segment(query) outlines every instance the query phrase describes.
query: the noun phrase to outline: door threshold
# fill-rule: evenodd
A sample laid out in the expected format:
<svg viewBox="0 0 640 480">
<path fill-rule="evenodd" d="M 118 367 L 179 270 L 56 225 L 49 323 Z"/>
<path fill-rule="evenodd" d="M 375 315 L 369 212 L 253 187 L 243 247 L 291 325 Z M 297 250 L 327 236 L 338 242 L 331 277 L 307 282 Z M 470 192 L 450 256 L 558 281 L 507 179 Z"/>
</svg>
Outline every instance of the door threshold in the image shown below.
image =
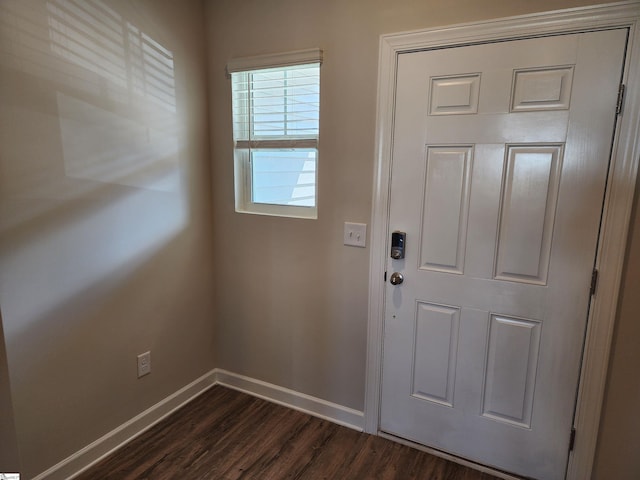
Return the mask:
<svg viewBox="0 0 640 480">
<path fill-rule="evenodd" d="M 379 430 L 378 436 L 409 447 L 428 453 L 432 455 L 472 469 L 489 474 L 504 480 L 531 480 L 526 477 L 521 477 L 474 462 L 437 449 L 432 448 Z"/>
</svg>

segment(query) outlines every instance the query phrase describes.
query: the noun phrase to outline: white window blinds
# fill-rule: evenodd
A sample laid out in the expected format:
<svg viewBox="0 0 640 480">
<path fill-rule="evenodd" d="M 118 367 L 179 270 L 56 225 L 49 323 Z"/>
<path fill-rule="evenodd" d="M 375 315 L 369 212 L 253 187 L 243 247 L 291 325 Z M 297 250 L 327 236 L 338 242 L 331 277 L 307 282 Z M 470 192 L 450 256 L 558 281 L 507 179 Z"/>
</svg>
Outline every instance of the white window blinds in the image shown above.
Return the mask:
<svg viewBox="0 0 640 480">
<path fill-rule="evenodd" d="M 288 60 L 285 65 L 262 68 L 266 61 L 263 57 L 257 57 L 260 68 L 247 68 L 252 59 L 243 59 L 230 63 L 227 68 L 231 73 L 236 172 L 236 211 L 316 218 L 318 144 L 320 99 L 320 50 L 294 52 L 290 58 L 285 55 L 270 56 L 280 61 Z M 314 63 L 304 63 L 304 59 L 309 60 L 309 52 L 313 53 Z"/>
<path fill-rule="evenodd" d="M 316 146 L 319 127 L 319 64 L 313 64 L 281 68 L 270 68 L 232 74 L 234 131 L 235 142 L 244 142 L 274 140 L 315 140 L 316 142 L 305 142 L 309 146 Z M 237 146 L 252 146 L 238 143 Z"/>
</svg>

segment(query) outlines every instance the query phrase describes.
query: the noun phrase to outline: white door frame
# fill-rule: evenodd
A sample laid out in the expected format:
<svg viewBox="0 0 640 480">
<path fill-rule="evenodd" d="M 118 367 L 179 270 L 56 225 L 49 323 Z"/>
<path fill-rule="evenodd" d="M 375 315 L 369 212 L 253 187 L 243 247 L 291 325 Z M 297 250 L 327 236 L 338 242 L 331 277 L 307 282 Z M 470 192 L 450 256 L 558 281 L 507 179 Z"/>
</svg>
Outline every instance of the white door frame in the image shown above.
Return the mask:
<svg viewBox="0 0 640 480">
<path fill-rule="evenodd" d="M 592 300 L 586 335 L 575 422 L 577 433 L 574 449 L 569 459 L 568 480 L 590 479 L 594 458 L 607 373 L 612 336 L 623 266 L 640 151 L 640 0 L 622 2 L 564 10 L 381 36 L 380 43 L 376 137 L 376 162 L 372 219 L 369 302 L 367 369 L 365 405 L 365 431 L 376 434 L 379 429 L 379 408 L 381 383 L 385 285 L 384 278 L 388 241 L 388 220 L 395 82 L 398 54 L 418 50 L 544 35 L 577 32 L 614 27 L 629 27 L 630 33 L 623 82 L 626 86 L 626 98 L 623 113 L 618 122 L 607 187 L 596 261 L 599 272 L 598 289 Z"/>
</svg>

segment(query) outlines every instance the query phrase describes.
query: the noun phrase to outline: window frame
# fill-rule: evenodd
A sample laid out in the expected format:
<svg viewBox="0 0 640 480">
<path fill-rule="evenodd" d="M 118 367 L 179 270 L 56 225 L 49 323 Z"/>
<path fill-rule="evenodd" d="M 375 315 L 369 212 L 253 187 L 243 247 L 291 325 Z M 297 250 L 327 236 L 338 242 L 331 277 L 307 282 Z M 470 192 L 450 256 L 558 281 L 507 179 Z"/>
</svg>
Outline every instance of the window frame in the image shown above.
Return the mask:
<svg viewBox="0 0 640 480">
<path fill-rule="evenodd" d="M 288 136 L 273 139 L 263 138 L 255 139 L 248 135 L 248 140 L 236 139 L 236 112 L 232 110 L 232 120 L 234 127 L 234 180 L 235 212 L 296 218 L 317 219 L 318 211 L 318 176 L 319 154 L 319 132 L 314 135 L 302 135 Z M 251 149 L 262 150 L 284 151 L 298 149 L 304 149 L 315 150 L 314 206 L 287 205 L 253 202 L 253 181 L 251 161 Z M 321 69 L 323 58 L 323 51 L 317 48 L 299 51 L 233 59 L 227 63 L 227 74 L 230 79 L 232 74 L 241 73 L 249 74 L 253 71 L 274 68 L 284 68 L 297 66 L 316 65 Z M 243 108 L 248 116 L 250 115 L 250 100 Z M 249 129 L 253 128 L 249 121 Z M 233 96 L 233 82 L 231 88 Z M 317 84 L 320 86 L 320 77 Z"/>
</svg>

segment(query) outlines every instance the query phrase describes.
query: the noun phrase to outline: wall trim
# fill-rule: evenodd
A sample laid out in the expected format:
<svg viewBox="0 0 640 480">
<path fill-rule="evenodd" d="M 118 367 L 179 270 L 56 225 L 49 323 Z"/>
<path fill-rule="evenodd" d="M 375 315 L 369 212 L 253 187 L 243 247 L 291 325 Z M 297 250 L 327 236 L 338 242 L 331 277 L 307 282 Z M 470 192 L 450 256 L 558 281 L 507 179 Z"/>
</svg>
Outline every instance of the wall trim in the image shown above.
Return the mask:
<svg viewBox="0 0 640 480">
<path fill-rule="evenodd" d="M 221 385 L 340 425 L 363 432 L 364 416 L 363 412 L 269 383 L 220 369 L 213 369 L 192 382 L 101 437 L 35 477 L 32 480 L 61 480 L 74 478 L 146 431 L 214 386 Z"/>
<path fill-rule="evenodd" d="M 364 423 L 364 412 L 353 409 L 302 393 L 269 383 L 220 369 L 216 369 L 217 384 L 222 385 L 283 406 L 359 431 L 363 431 Z"/>
<path fill-rule="evenodd" d="M 168 416 L 188 403 L 215 385 L 215 371 L 212 370 L 162 400 L 80 450 L 33 478 L 33 480 L 60 480 L 73 478 L 140 435 Z"/>
<path fill-rule="evenodd" d="M 594 459 L 621 279 L 640 152 L 640 34 L 638 26 L 640 19 L 640 1 L 634 0 L 615 3 L 533 14 L 403 33 L 384 35 L 380 37 L 376 131 L 376 159 L 372 213 L 367 364 L 365 403 L 365 432 L 378 433 L 380 400 L 385 283 L 383 279 L 388 239 L 388 218 L 394 97 L 397 56 L 401 53 L 430 48 L 442 48 L 486 42 L 617 27 L 629 27 L 630 34 L 623 80 L 627 87 L 626 105 L 618 123 L 612 156 L 596 260 L 596 265 L 600 272 L 598 292 L 592 301 L 588 322 L 575 421 L 578 433 L 573 453 L 569 457 L 567 480 L 579 480 L 590 478 Z"/>
</svg>

